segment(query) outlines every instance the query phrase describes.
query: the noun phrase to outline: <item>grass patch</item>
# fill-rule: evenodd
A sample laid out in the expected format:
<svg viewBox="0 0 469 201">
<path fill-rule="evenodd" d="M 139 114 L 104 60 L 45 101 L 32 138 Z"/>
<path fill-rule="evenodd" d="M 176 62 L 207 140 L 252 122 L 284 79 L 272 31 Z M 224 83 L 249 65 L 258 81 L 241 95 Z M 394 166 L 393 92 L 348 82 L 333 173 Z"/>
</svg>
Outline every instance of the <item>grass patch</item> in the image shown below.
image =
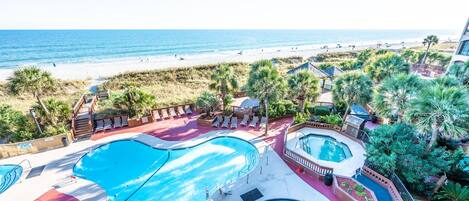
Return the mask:
<svg viewBox="0 0 469 201">
<path fill-rule="evenodd" d="M 86 86 L 88 86 L 89 82 L 85 80 L 58 80 L 57 87 L 51 92 L 47 94 L 43 95 L 43 98 L 53 98 L 64 101 L 72 106 L 82 93 L 86 91 Z M 32 106 L 36 104 L 36 100 L 30 94 L 26 94 L 18 96 L 16 96 L 9 91 L 8 83 L 2 82 L 0 85 L 0 103 L 10 105 L 16 110 L 20 111 L 26 114 Z"/>
</svg>

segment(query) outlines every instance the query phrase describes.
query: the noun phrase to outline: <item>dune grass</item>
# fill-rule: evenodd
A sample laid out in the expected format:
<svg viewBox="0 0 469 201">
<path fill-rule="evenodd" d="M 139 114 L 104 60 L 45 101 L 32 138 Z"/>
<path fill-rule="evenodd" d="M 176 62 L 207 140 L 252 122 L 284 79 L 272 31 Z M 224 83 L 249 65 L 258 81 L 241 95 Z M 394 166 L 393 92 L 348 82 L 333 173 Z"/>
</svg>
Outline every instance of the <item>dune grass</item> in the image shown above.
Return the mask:
<svg viewBox="0 0 469 201">
<path fill-rule="evenodd" d="M 43 95 L 43 98 L 52 98 L 64 101 L 72 106 L 80 96 L 80 95 L 86 91 L 86 86 L 88 86 L 90 82 L 83 80 L 69 80 L 71 81 L 58 80 L 57 86 L 53 91 L 48 94 Z M 32 106 L 36 104 L 36 100 L 29 94 L 25 94 L 16 96 L 9 91 L 8 83 L 2 82 L 4 83 L 0 83 L 0 104 L 6 104 L 12 106 L 15 110 L 20 111 L 26 114 Z"/>
<path fill-rule="evenodd" d="M 122 90 L 122 86 L 126 83 L 132 83 L 136 84 L 144 90 L 152 94 L 156 97 L 156 102 L 155 107 L 163 107 L 180 104 L 193 103 L 200 94 L 204 91 L 209 90 L 211 71 L 220 64 L 214 64 L 212 65 L 204 65 L 191 67 L 159 70 L 155 70 L 139 72 L 131 72 L 122 74 L 108 78 L 108 81 L 99 86 L 100 89 L 110 89 L 113 93 L 117 93 Z M 233 67 L 240 86 L 244 86 L 247 80 L 250 67 L 248 63 L 227 63 L 227 65 Z M 287 58 L 275 58 L 277 65 L 282 72 L 286 72 L 290 68 L 299 64 L 304 61 L 302 57 L 289 57 Z M 103 103 L 99 109 L 102 111 L 109 110 L 109 103 Z"/>
</svg>

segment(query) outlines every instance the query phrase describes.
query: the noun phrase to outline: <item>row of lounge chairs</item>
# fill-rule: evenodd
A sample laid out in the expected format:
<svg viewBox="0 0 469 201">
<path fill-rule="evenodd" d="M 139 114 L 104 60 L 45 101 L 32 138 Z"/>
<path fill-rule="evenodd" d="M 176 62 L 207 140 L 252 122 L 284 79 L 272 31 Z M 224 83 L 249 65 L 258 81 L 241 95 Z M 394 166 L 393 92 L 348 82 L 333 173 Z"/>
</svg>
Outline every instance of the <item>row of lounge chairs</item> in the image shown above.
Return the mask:
<svg viewBox="0 0 469 201">
<path fill-rule="evenodd" d="M 175 108 L 172 107 L 167 109 L 161 109 L 161 115 L 159 111 L 160 110 L 154 110 L 153 113 L 153 117 L 155 121 L 157 120 L 161 120 L 168 119 L 172 117 L 174 118 L 174 117 L 186 115 L 191 115 L 192 113 L 192 111 L 190 105 L 186 105 L 183 107 L 184 106 L 179 106 Z"/>
<path fill-rule="evenodd" d="M 220 126 L 223 128 L 233 128 L 231 129 L 237 128 L 238 122 L 238 118 L 235 116 L 227 116 L 217 115 L 212 122 L 212 127 L 214 127 L 219 128 Z M 248 126 L 254 128 L 256 128 L 259 121 L 259 117 L 258 116 L 254 116 L 251 120 L 249 115 L 245 114 L 240 124 L 242 126 Z M 266 117 L 262 117 L 260 121 L 259 126 L 261 128 L 265 128 L 267 123 L 267 119 Z"/>
<path fill-rule="evenodd" d="M 96 125 L 95 132 L 108 130 L 109 129 L 115 128 L 119 128 L 123 127 L 128 126 L 128 116 L 118 116 L 112 118 L 114 119 L 108 118 L 96 121 Z"/>
</svg>

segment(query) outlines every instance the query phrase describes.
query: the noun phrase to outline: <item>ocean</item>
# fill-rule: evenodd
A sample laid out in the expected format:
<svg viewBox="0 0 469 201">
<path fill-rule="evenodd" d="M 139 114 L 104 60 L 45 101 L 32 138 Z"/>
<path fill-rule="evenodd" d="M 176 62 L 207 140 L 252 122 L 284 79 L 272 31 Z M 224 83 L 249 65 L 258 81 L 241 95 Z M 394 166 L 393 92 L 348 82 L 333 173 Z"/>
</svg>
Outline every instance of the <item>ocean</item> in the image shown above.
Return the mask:
<svg viewBox="0 0 469 201">
<path fill-rule="evenodd" d="M 152 56 L 177 56 L 197 54 L 206 54 L 233 51 L 238 52 L 248 50 L 262 49 L 291 48 L 305 47 L 316 48 L 325 45 L 334 46 L 339 43 L 344 46 L 348 44 L 359 45 L 382 43 L 398 43 L 402 41 L 420 41 L 429 34 L 435 34 L 440 36 L 440 41 L 448 40 L 448 38 L 456 38 L 459 33 L 453 30 L 0 30 L 0 69 L 13 68 L 28 65 L 47 66 L 64 63 L 97 62 L 151 57 Z"/>
</svg>

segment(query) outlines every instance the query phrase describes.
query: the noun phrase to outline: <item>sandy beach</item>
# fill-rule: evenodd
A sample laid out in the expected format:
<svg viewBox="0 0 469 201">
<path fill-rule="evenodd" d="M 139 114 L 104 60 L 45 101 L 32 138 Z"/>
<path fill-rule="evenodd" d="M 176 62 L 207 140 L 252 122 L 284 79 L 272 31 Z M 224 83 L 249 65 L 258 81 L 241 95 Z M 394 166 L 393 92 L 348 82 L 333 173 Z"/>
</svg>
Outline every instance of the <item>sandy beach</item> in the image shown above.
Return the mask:
<svg viewBox="0 0 469 201">
<path fill-rule="evenodd" d="M 225 62 L 252 62 L 263 59 L 269 59 L 279 57 L 301 56 L 307 58 L 326 51 L 327 50 L 312 46 L 308 47 L 299 47 L 292 50 L 292 47 L 284 48 L 258 49 L 254 50 L 246 50 L 241 53 L 236 51 L 208 53 L 192 55 L 158 56 L 101 62 L 89 63 L 79 63 L 59 64 L 55 67 L 49 66 L 41 66 L 41 68 L 50 72 L 57 78 L 68 80 L 81 80 L 85 79 L 96 80 L 100 80 L 110 76 L 132 71 L 139 71 L 193 66 L 209 64 L 215 64 Z M 0 81 L 6 81 L 12 74 L 15 69 L 0 69 Z M 342 48 L 329 48 L 328 52 L 340 52 L 353 50 L 344 43 Z M 354 50 L 361 50 L 372 47 L 376 47 L 376 44 L 364 45 L 356 46 Z M 406 42 L 404 47 L 413 47 L 421 45 L 421 42 Z M 400 43 L 389 44 L 391 45 L 386 49 L 398 49 L 404 46 Z M 332 45 L 328 47 L 334 47 Z"/>
</svg>

